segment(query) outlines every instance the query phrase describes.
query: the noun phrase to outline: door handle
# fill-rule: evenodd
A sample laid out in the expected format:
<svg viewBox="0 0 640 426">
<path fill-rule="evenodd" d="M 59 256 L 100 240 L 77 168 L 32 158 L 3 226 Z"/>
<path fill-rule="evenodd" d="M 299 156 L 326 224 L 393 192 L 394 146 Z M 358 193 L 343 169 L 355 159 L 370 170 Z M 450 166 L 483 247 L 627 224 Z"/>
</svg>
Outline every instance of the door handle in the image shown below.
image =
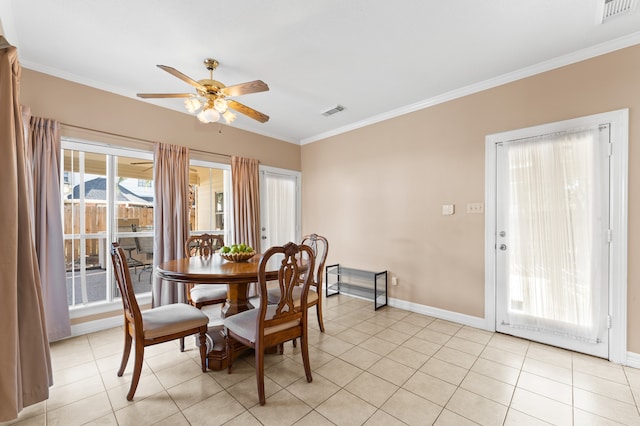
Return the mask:
<svg viewBox="0 0 640 426">
<path fill-rule="evenodd" d="M 268 238 L 265 236 L 260 237 L 263 239 L 261 240 L 265 240 Z"/>
<path fill-rule="evenodd" d="M 501 244 L 499 247 L 500 250 L 505 251 L 507 250 L 507 245 L 505 244 Z"/>
</svg>

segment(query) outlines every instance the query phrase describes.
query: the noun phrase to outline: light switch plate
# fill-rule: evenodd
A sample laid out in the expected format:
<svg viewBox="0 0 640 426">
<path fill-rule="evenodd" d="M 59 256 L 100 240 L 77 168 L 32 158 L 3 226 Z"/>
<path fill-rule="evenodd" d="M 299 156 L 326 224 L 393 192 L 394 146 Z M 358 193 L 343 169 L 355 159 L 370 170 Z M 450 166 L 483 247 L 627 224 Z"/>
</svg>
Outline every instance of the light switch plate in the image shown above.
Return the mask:
<svg viewBox="0 0 640 426">
<path fill-rule="evenodd" d="M 443 205 L 442 206 L 442 215 L 453 215 L 455 211 L 455 207 L 454 204 L 445 204 Z"/>
</svg>

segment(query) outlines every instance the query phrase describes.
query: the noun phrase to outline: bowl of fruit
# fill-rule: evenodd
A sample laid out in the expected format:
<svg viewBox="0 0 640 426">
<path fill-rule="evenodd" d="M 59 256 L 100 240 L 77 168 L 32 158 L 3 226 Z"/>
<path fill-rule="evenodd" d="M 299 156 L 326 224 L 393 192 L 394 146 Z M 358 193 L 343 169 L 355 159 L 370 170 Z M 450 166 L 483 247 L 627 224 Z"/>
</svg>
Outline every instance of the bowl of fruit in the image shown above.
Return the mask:
<svg viewBox="0 0 640 426">
<path fill-rule="evenodd" d="M 239 244 L 235 244 L 230 246 L 223 246 L 220 250 L 220 256 L 224 259 L 228 261 L 235 262 L 241 262 L 246 261 L 250 259 L 256 254 L 255 250 L 251 247 L 244 243 Z"/>
</svg>

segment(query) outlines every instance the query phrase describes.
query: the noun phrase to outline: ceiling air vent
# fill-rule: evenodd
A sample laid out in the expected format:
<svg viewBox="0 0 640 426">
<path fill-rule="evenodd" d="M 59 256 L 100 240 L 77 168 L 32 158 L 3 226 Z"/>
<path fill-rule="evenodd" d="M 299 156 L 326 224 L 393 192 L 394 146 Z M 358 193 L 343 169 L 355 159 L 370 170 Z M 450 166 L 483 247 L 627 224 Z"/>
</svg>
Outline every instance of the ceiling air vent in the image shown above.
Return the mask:
<svg viewBox="0 0 640 426">
<path fill-rule="evenodd" d="M 326 116 L 330 116 L 339 112 L 343 111 L 346 108 L 340 105 L 336 105 L 336 106 L 328 110 L 323 112 L 322 115 Z"/>
<path fill-rule="evenodd" d="M 627 14 L 635 7 L 637 0 L 604 0 L 604 5 L 603 9 L 602 22 L 603 23 L 615 17 Z"/>
</svg>

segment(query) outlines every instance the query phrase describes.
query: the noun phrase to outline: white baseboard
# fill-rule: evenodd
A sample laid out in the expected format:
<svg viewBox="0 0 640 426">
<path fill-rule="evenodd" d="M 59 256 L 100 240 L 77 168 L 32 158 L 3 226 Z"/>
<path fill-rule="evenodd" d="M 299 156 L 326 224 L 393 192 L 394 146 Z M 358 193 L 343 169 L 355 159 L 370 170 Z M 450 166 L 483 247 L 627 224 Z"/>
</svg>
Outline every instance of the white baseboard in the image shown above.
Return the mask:
<svg viewBox="0 0 640 426">
<path fill-rule="evenodd" d="M 121 313 L 119 315 L 102 319 L 87 322 L 74 325 L 71 326 L 71 336 L 73 337 L 83 335 L 116 327 L 122 326 L 124 321 Z"/>
<path fill-rule="evenodd" d="M 627 352 L 626 361 L 625 365 L 630 366 L 628 367 L 639 368 L 640 370 L 640 354 L 635 353 L 631 352 Z"/>
<path fill-rule="evenodd" d="M 480 329 L 486 330 L 486 319 L 459 313 L 410 302 L 393 298 L 388 298 L 388 304 L 389 306 L 413 312 L 418 313 L 445 320 L 461 324 Z"/>
</svg>

